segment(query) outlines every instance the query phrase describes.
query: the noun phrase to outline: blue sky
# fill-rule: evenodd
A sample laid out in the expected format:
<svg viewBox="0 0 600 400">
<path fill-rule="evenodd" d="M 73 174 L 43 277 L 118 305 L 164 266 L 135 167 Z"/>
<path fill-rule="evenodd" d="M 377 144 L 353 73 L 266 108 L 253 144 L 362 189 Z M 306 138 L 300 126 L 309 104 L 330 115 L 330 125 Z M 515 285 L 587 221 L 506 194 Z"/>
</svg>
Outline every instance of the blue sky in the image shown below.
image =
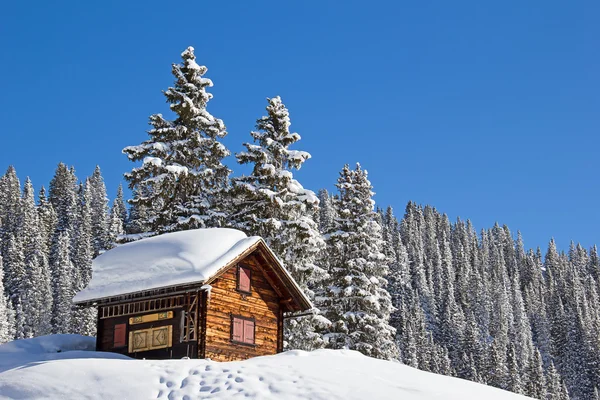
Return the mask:
<svg viewBox="0 0 600 400">
<path fill-rule="evenodd" d="M 241 150 L 257 118 L 263 115 L 267 97 L 280 95 L 290 110 L 293 129 L 304 137 L 296 148 L 310 152 L 313 157 L 296 176 L 308 188 L 332 187 L 343 164 L 359 162 L 369 171 L 379 206 L 392 205 L 401 216 L 408 200 L 433 205 L 453 218 L 470 218 L 478 229 L 491 226 L 497 221 L 523 233 L 527 247 L 541 246 L 545 249 L 551 235 L 564 250 L 572 239 L 588 246 L 599 242 L 599 202 L 600 54 L 598 50 L 600 3 L 596 1 L 510 1 L 497 2 L 463 1 L 378 2 L 328 1 L 266 2 L 4 2 L 0 7 L 0 136 L 0 169 L 13 164 L 22 180 L 29 175 L 36 187 L 47 185 L 59 160 L 74 166 L 82 179 L 100 164 L 112 199 L 123 174 L 134 166 L 120 151 L 124 147 L 145 141 L 148 115 L 169 110 L 160 91 L 172 84 L 170 66 L 187 46 L 195 46 L 199 63 L 209 67 L 207 76 L 215 82 L 208 111 L 225 121 L 229 134 L 225 143 L 233 153 Z M 228 164 L 239 173 L 233 159 Z"/>
</svg>

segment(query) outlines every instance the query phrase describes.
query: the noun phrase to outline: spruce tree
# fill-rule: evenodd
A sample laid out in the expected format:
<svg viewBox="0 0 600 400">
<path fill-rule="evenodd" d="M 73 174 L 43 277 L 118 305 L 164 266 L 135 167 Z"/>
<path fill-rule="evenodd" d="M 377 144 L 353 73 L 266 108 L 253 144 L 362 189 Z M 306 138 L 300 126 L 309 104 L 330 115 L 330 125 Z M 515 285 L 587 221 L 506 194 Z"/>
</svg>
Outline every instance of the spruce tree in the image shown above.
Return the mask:
<svg viewBox="0 0 600 400">
<path fill-rule="evenodd" d="M 94 226 L 93 222 L 94 210 L 94 198 L 96 189 L 91 179 L 87 179 L 85 185 L 81 190 L 78 205 L 78 215 L 77 236 L 74 240 L 74 244 L 71 257 L 73 261 L 72 285 L 73 293 L 76 293 L 88 286 L 92 276 L 92 260 L 95 252 L 94 243 L 98 244 L 99 242 L 94 242 Z M 79 308 L 77 307 L 72 310 L 72 315 L 70 331 L 76 333 L 87 335 L 94 335 L 96 327 L 96 315 L 95 308 Z"/>
<path fill-rule="evenodd" d="M 11 302 L 5 294 L 4 285 L 3 286 L 4 278 L 4 273 L 2 259 L 0 255 L 0 344 L 5 343 L 11 341 L 14 337 L 14 313 Z"/>
<path fill-rule="evenodd" d="M 170 110 L 176 114 L 175 120 L 166 120 L 161 113 L 150 116 L 149 139 L 139 145 L 126 147 L 123 151 L 131 161 L 142 161 L 142 165 L 124 175 L 134 194 L 131 205 L 148 210 L 149 214 L 145 223 L 151 231 L 158 233 L 203 227 L 218 226 L 223 222 L 223 208 L 230 170 L 221 161 L 230 153 L 219 140 L 226 136 L 225 126 L 222 120 L 213 117 L 207 110 L 207 103 L 213 96 L 205 90 L 213 85 L 211 79 L 203 78 L 208 68 L 197 64 L 193 48 L 189 47 L 181 54 L 182 64 L 172 64 L 172 73 L 175 78 L 174 86 L 164 92 Z"/>
<path fill-rule="evenodd" d="M 562 400 L 562 384 L 560 376 L 553 363 L 551 362 L 549 367 L 547 371 L 546 384 L 546 400 Z M 536 397 L 535 395 L 528 392 L 527 394 L 532 397 Z M 534 381 L 533 376 L 530 380 Z"/>
<path fill-rule="evenodd" d="M 39 192 L 37 209 L 39 218 L 41 233 L 47 250 L 47 253 L 52 246 L 52 242 L 57 223 L 57 216 L 51 203 L 48 201 L 45 188 L 42 186 Z"/>
<path fill-rule="evenodd" d="M 116 196 L 113 202 L 111 210 L 111 214 L 118 216 L 124 227 L 127 224 L 128 214 L 124 199 L 123 188 L 121 182 L 118 187 Z"/>
<path fill-rule="evenodd" d="M 23 335 L 29 337 L 44 335 L 51 333 L 50 319 L 52 307 L 52 297 L 50 281 L 50 275 L 46 243 L 35 202 L 35 196 L 33 186 L 28 177 L 24 186 L 21 211 L 18 227 L 18 234 L 22 242 L 23 260 L 25 267 L 25 275 L 21 283 L 23 290 L 19 292 L 25 317 L 27 330 Z"/>
<path fill-rule="evenodd" d="M 22 338 L 31 337 L 30 333 L 33 329 L 31 321 L 26 321 L 26 317 L 22 305 L 21 296 L 26 296 L 31 286 L 30 278 L 27 274 L 23 251 L 23 243 L 20 237 L 11 234 L 7 240 L 6 249 L 3 253 L 3 257 L 5 277 L 5 289 L 12 303 L 12 306 L 15 312 L 15 338 Z"/>
<path fill-rule="evenodd" d="M 322 189 L 318 191 L 319 203 L 319 228 L 320 232 L 327 232 L 333 224 L 335 218 L 334 209 L 332 203 L 332 199 L 326 189 Z"/>
<path fill-rule="evenodd" d="M 0 243 L 0 251 L 5 254 L 7 247 L 9 237 L 14 234 L 17 228 L 20 216 L 21 200 L 21 193 L 20 182 L 17 176 L 16 171 L 13 166 L 9 166 L 5 174 L 0 179 L 0 239 L 3 239 Z"/>
<path fill-rule="evenodd" d="M 110 242 L 110 247 L 114 246 L 114 244 L 118 242 L 121 237 L 125 234 L 125 226 L 120 216 L 118 211 L 118 207 L 115 207 L 116 203 L 113 203 L 113 207 L 111 209 L 109 220 L 109 226 L 108 231 Z"/>
<path fill-rule="evenodd" d="M 337 216 L 334 226 L 326 236 L 328 251 L 330 280 L 326 290 L 324 307 L 327 318 L 333 323 L 327 334 L 329 347 L 354 349 L 373 357 L 385 359 L 394 359 L 398 357 L 398 352 L 394 341 L 395 329 L 388 324 L 391 313 L 393 309 L 390 296 L 386 289 L 387 283 L 385 277 L 388 273 L 381 235 L 381 228 L 376 220 L 372 188 L 365 171 L 357 164 L 356 169 L 351 171 L 347 164 L 341 172 L 338 181 L 339 198 L 334 202 Z"/>
<path fill-rule="evenodd" d="M 77 178 L 73 169 L 60 162 L 50 183 L 49 192 L 49 200 L 53 207 L 57 217 L 56 228 L 56 232 L 68 232 L 71 236 L 76 225 L 77 211 Z"/>
<path fill-rule="evenodd" d="M 74 274 L 74 267 L 71 259 L 69 250 L 71 239 L 67 231 L 63 231 L 58 234 L 56 245 L 53 250 L 54 254 L 52 256 L 53 263 L 52 267 L 53 301 L 52 325 L 54 333 L 70 333 L 72 326 L 72 299 L 75 293 L 73 286 L 72 278 Z"/>
<path fill-rule="evenodd" d="M 90 191 L 89 198 L 89 203 L 86 207 L 90 208 L 91 234 L 94 252 L 93 255 L 95 257 L 104 251 L 111 248 L 111 240 L 109 232 L 109 210 L 105 184 L 99 166 L 96 167 L 92 175 L 86 183 L 86 189 Z"/>
<path fill-rule="evenodd" d="M 239 163 L 252 165 L 253 169 L 250 175 L 233 178 L 232 187 L 233 199 L 232 212 L 229 217 L 229 225 L 252 235 L 261 236 L 284 263 L 303 291 L 314 301 L 315 296 L 314 289 L 321 287 L 326 274 L 323 268 L 317 265 L 317 260 L 325 246 L 314 217 L 318 212 L 318 199 L 312 191 L 304 188 L 293 176 L 293 170 L 299 170 L 303 164 L 311 156 L 307 152 L 289 149 L 300 140 L 300 135 L 290 132 L 290 119 L 288 110 L 278 96 L 268 100 L 267 115 L 257 120 L 256 131 L 250 132 L 255 143 L 245 143 L 246 151 L 236 154 Z M 288 347 L 308 350 L 323 347 L 323 340 L 316 330 L 322 329 L 329 323 L 317 310 L 313 310 L 312 316 L 289 319 L 285 327 L 285 334 Z"/>
</svg>

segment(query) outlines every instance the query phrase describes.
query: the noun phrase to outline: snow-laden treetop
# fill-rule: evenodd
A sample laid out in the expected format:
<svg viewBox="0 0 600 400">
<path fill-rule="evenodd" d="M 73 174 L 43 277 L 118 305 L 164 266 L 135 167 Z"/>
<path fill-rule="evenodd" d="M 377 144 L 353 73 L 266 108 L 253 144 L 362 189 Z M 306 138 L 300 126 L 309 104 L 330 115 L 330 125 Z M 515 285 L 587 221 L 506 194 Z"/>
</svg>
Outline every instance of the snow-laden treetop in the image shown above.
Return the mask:
<svg viewBox="0 0 600 400">
<path fill-rule="evenodd" d="M 221 268 L 230 263 L 261 239 L 257 236 L 249 237 L 239 230 L 224 228 L 207 228 L 169 233 L 122 245 L 99 256 L 92 263 L 92 279 L 89 285 L 74 297 L 73 302 L 81 302 L 177 285 L 203 282 L 210 278 Z"/>
</svg>

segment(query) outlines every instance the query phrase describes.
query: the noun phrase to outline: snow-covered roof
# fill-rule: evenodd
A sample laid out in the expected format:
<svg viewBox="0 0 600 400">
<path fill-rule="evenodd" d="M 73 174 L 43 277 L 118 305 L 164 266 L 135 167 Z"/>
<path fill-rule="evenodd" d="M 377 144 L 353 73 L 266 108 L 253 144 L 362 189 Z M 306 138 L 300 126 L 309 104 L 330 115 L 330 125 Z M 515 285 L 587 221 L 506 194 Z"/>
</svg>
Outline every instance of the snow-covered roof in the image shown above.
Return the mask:
<svg viewBox="0 0 600 400">
<path fill-rule="evenodd" d="M 234 229 L 220 228 L 208 228 L 168 233 L 125 244 L 108 251 L 97 257 L 92 263 L 92 279 L 88 286 L 77 294 L 72 301 L 79 303 L 155 289 L 187 284 L 202 283 L 210 279 L 222 268 L 230 264 L 252 247 L 263 240 L 259 236 L 248 237 L 242 232 Z M 295 282 L 279 261 L 281 269 L 300 294 L 306 298 Z"/>
</svg>

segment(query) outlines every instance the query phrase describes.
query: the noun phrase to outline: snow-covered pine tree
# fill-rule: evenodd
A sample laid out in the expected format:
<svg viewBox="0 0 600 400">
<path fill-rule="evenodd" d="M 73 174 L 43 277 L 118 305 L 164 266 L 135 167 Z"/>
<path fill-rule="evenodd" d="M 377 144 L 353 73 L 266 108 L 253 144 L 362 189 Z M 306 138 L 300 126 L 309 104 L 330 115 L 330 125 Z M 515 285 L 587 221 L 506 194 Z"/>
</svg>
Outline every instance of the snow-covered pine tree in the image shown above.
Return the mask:
<svg viewBox="0 0 600 400">
<path fill-rule="evenodd" d="M 232 184 L 233 203 L 228 225 L 242 230 L 248 234 L 261 236 L 279 257 L 303 290 L 311 299 L 315 298 L 314 288 L 321 287 L 326 274 L 324 270 L 315 263 L 325 245 L 313 217 L 318 211 L 319 200 L 312 191 L 304 188 L 293 176 L 293 170 L 298 170 L 311 155 L 306 152 L 288 148 L 300 140 L 300 135 L 290 132 L 290 123 L 289 112 L 278 96 L 268 100 L 267 115 L 257 120 L 256 131 L 250 132 L 255 142 L 243 144 L 247 150 L 236 155 L 239 163 L 252 165 L 253 169 L 251 175 L 234 178 Z M 288 319 L 285 328 L 285 335 L 288 348 L 311 350 L 322 347 L 324 343 L 321 336 L 315 329 L 323 329 L 328 323 L 318 310 L 313 310 L 312 315 Z"/>
<path fill-rule="evenodd" d="M 35 202 L 35 196 L 33 186 L 29 178 L 27 178 L 24 187 L 20 217 L 17 231 L 23 245 L 23 260 L 25 267 L 25 274 L 22 286 L 23 290 L 19 293 L 25 318 L 25 326 L 27 331 L 23 333 L 25 337 L 33 337 L 51 333 L 51 324 L 50 319 L 52 308 L 52 297 L 47 248 Z"/>
<path fill-rule="evenodd" d="M 72 316 L 72 299 L 74 295 L 73 284 L 72 280 L 74 268 L 71 258 L 70 249 L 69 250 L 71 239 L 67 230 L 58 233 L 56 244 L 53 249 L 52 262 L 53 303 L 52 324 L 54 333 L 70 333 Z"/>
<path fill-rule="evenodd" d="M 13 166 L 9 166 L 5 174 L 0 179 L 0 239 L 3 239 L 0 243 L 0 251 L 5 253 L 9 237 L 14 234 L 18 224 L 21 202 L 21 193 L 20 182 L 17 176 L 16 171 Z"/>
<path fill-rule="evenodd" d="M 92 272 L 92 260 L 94 256 L 94 226 L 93 222 L 94 212 L 94 205 L 98 206 L 94 201 L 94 197 L 97 193 L 91 178 L 88 178 L 81 190 L 78 205 L 77 235 L 74 239 L 73 249 L 71 257 L 73 262 L 72 285 L 73 293 L 76 293 L 86 287 L 90 283 Z M 72 313 L 70 332 L 86 335 L 91 335 L 95 334 L 96 326 L 96 308 L 84 308 L 74 307 Z M 96 230 L 96 232 L 102 234 L 102 230 Z M 103 242 L 95 241 L 97 245 Z M 96 225 L 96 229 L 100 228 Z"/>
<path fill-rule="evenodd" d="M 117 193 L 112 205 L 111 214 L 117 215 L 121 221 L 123 226 L 126 226 L 128 219 L 128 214 L 126 206 L 124 199 L 123 188 L 122 184 L 120 183 L 117 189 Z"/>
<path fill-rule="evenodd" d="M 373 357 L 385 359 L 397 359 L 398 351 L 394 341 L 395 329 L 388 324 L 393 308 L 385 277 L 388 273 L 385 256 L 382 252 L 381 228 L 375 218 L 372 187 L 365 172 L 358 163 L 355 170 L 350 170 L 348 165 L 344 166 L 338 179 L 339 198 L 334 203 L 338 215 L 332 228 L 326 235 L 326 239 L 328 251 L 330 280 L 326 290 L 323 307 L 325 314 L 332 324 L 326 335 L 329 348 L 347 348 L 356 350 Z"/>
<path fill-rule="evenodd" d="M 151 224 L 155 219 L 154 212 L 144 204 L 139 202 L 137 203 L 132 203 L 129 209 L 129 212 L 125 229 L 127 236 L 123 241 L 130 241 L 137 240 L 142 237 L 151 236 L 155 234 L 152 230 Z M 133 198 L 147 197 L 148 191 L 141 188 L 139 189 L 133 189 Z"/>
<path fill-rule="evenodd" d="M 176 116 L 175 120 L 167 120 L 160 114 L 151 115 L 149 124 L 153 127 L 148 133 L 150 138 L 140 145 L 126 147 L 123 151 L 131 161 L 142 161 L 142 164 L 124 175 L 135 196 L 129 201 L 134 206 L 145 208 L 151 212 L 147 219 L 148 228 L 157 233 L 202 227 L 219 226 L 223 219 L 224 194 L 227 188 L 230 170 L 222 163 L 223 158 L 229 155 L 229 151 L 219 140 L 226 136 L 225 126 L 222 120 L 213 117 L 207 110 L 207 103 L 213 96 L 205 90 L 213 85 L 211 79 L 203 78 L 208 68 L 197 64 L 193 47 L 188 47 L 181 55 L 183 60 L 182 64 L 173 64 L 172 73 L 175 78 L 175 85 L 164 92 L 166 99 Z"/>
<path fill-rule="evenodd" d="M 392 305 L 395 309 L 391 314 L 389 324 L 396 329 L 396 340 L 400 355 L 399 359 L 403 361 L 402 350 L 404 347 L 402 336 L 407 327 L 407 321 L 410 317 L 407 312 L 408 298 L 410 294 L 409 277 L 409 264 L 407 251 L 400 237 L 399 224 L 393 213 L 393 209 L 389 206 L 384 213 L 381 211 L 382 231 L 382 236 L 384 243 L 384 254 L 388 257 L 389 273 L 387 277 L 388 284 L 386 289 L 390 294 Z"/>
<path fill-rule="evenodd" d="M 41 234 L 43 238 L 46 248 L 46 252 L 48 255 L 49 250 L 52 246 L 52 241 L 54 233 L 56 229 L 57 221 L 57 217 L 52 204 L 48 201 L 45 188 L 42 185 L 38 197 L 38 204 L 37 209 L 39 218 Z"/>
<path fill-rule="evenodd" d="M 423 311 L 428 329 L 432 329 L 435 322 L 435 303 L 430 287 L 427 280 L 424 261 L 425 257 L 425 252 L 423 240 L 423 230 L 425 225 L 422 208 L 410 201 L 407 205 L 404 217 L 400 224 L 400 231 L 403 243 L 406 247 L 409 259 L 409 270 L 410 286 L 414 291 Z"/>
<path fill-rule="evenodd" d="M 4 282 L 4 274 L 2 258 L 0 255 L 0 344 L 5 343 L 11 341 L 14 337 L 14 312 L 11 303 L 5 293 L 3 282 Z"/>
<path fill-rule="evenodd" d="M 29 321 L 25 321 L 24 311 L 21 302 L 21 296 L 26 295 L 31 283 L 27 274 L 24 258 L 23 249 L 23 241 L 12 232 L 8 238 L 3 256 L 5 278 L 5 290 L 11 300 L 13 309 L 15 310 L 15 321 L 19 323 L 15 327 L 15 338 L 25 338 L 32 331 L 32 327 L 28 325 Z"/>
<path fill-rule="evenodd" d="M 21 303 L 21 299 L 17 296 L 13 297 L 14 309 L 14 339 L 18 340 L 25 339 L 24 332 L 27 330 L 25 326 L 26 322 L 25 321 L 25 315 L 22 308 Z"/>
<path fill-rule="evenodd" d="M 335 211 L 332 205 L 332 199 L 326 189 L 320 189 L 318 193 L 319 203 L 319 228 L 320 232 L 327 232 L 332 225 L 335 218 Z"/>
<path fill-rule="evenodd" d="M 110 210 L 109 223 L 109 235 L 111 247 L 127 232 L 125 230 L 128 222 L 127 211 L 124 200 L 122 183 L 118 185 L 117 194 L 113 202 Z"/>
<path fill-rule="evenodd" d="M 54 175 L 50 183 L 49 192 L 49 200 L 53 207 L 57 218 L 56 231 L 61 232 L 67 232 L 71 235 L 76 224 L 77 212 L 77 179 L 73 168 L 69 168 L 61 162 L 58 165 Z"/>
<path fill-rule="evenodd" d="M 547 383 L 543 368 L 541 355 L 539 351 L 536 349 L 529 360 L 525 373 L 526 379 L 523 392 L 527 396 L 542 400 L 545 400 L 547 395 Z M 559 387 L 555 389 L 559 389 Z"/>
<path fill-rule="evenodd" d="M 89 185 L 90 195 L 90 204 L 85 207 L 90 207 L 91 219 L 91 235 L 94 251 L 93 256 L 95 257 L 104 251 L 111 248 L 111 239 L 109 233 L 109 213 L 108 200 L 106 192 L 106 187 L 101 172 L 100 167 L 96 166 L 92 175 L 86 183 L 86 190 Z"/>
<path fill-rule="evenodd" d="M 109 223 L 109 227 L 108 232 L 109 230 L 110 246 L 112 247 L 118 240 L 121 236 L 125 234 L 125 226 L 121 217 L 119 211 L 116 200 L 114 201 L 110 212 Z"/>
<path fill-rule="evenodd" d="M 520 374 L 519 367 L 517 357 L 513 343 L 510 343 L 508 347 L 507 356 L 507 367 L 508 373 L 507 382 L 508 380 L 507 388 L 509 391 L 520 394 L 524 394 L 524 390 L 521 373 Z"/>
</svg>

